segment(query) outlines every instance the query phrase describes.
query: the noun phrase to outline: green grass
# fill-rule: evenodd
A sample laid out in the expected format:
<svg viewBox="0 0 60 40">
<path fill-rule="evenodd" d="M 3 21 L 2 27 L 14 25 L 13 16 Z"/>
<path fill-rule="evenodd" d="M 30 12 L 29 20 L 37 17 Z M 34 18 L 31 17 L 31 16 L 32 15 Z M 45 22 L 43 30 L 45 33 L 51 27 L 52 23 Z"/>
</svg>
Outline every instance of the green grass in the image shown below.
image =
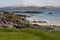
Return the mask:
<svg viewBox="0 0 60 40">
<path fill-rule="evenodd" d="M 21 30 L 17 29 L 0 29 L 0 40 L 60 40 L 60 32 L 55 31 L 53 32 L 48 32 L 43 30 L 31 29 L 19 29 Z"/>
</svg>

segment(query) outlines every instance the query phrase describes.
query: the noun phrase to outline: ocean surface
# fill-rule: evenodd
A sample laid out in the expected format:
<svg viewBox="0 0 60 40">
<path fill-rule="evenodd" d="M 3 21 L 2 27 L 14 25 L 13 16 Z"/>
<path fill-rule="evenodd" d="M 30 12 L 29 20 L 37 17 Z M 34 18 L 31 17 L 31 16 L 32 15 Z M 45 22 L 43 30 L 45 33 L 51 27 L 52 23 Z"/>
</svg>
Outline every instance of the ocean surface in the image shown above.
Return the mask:
<svg viewBox="0 0 60 40">
<path fill-rule="evenodd" d="M 29 18 L 34 18 L 34 20 L 40 20 L 47 21 L 51 24 L 58 25 L 60 25 L 60 9 L 36 9 L 30 10 L 32 9 L 29 10 L 25 9 L 19 10 L 21 9 L 17 10 L 5 10 L 8 11 L 12 12 L 15 11 L 21 11 L 19 12 L 31 11 L 44 12 L 42 13 L 34 13 L 36 14 L 32 13 L 15 13 L 21 15 L 19 14 L 23 15 L 26 15 L 31 17 Z M 52 12 L 52 14 L 47 14 L 50 12 Z"/>
</svg>

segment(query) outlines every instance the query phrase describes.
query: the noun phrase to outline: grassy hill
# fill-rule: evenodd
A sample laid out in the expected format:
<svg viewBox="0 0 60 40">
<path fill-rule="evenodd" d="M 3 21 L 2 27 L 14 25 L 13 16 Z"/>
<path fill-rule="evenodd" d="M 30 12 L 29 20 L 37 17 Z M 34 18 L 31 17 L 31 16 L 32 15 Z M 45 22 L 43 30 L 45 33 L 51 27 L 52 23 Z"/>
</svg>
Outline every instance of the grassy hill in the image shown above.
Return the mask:
<svg viewBox="0 0 60 40">
<path fill-rule="evenodd" d="M 55 31 L 53 32 L 49 32 L 44 30 L 32 29 L 0 29 L 0 40 L 60 40 L 60 32 Z"/>
</svg>

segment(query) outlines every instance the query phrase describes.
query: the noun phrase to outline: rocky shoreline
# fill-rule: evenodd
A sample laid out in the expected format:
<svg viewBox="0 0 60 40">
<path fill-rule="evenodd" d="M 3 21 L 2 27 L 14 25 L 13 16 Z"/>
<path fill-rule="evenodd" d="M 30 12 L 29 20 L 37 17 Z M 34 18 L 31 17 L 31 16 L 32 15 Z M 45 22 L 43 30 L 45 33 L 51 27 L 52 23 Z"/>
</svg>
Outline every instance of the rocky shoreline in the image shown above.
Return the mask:
<svg viewBox="0 0 60 40">
<path fill-rule="evenodd" d="M 7 14 L 3 13 L 5 14 L 0 14 L 0 28 L 15 28 L 13 27 L 19 28 L 23 28 L 27 26 L 27 24 L 29 28 L 29 23 L 25 18 L 25 16 L 20 16 L 19 14 L 19 16 L 11 13 L 9 14 L 5 13 Z"/>
<path fill-rule="evenodd" d="M 49 25 L 47 21 L 40 21 L 42 20 L 38 21 L 28 18 L 25 19 L 29 20 L 30 24 L 34 25 L 30 27 L 37 29 L 41 29 L 49 31 L 60 31 L 60 26 L 56 25 L 51 24 L 53 25 L 50 24 Z"/>
<path fill-rule="evenodd" d="M 60 26 L 52 25 L 41 25 L 29 23 L 31 22 L 25 18 L 28 16 L 22 15 L 17 15 L 13 13 L 4 12 L 2 15 L 0 12 L 0 28 L 15 28 L 19 29 L 24 28 L 30 28 L 41 29 L 49 31 L 60 31 Z M 37 21 L 37 22 L 42 23 L 48 23 L 45 21 Z M 32 21 L 35 23 L 36 21 Z"/>
</svg>

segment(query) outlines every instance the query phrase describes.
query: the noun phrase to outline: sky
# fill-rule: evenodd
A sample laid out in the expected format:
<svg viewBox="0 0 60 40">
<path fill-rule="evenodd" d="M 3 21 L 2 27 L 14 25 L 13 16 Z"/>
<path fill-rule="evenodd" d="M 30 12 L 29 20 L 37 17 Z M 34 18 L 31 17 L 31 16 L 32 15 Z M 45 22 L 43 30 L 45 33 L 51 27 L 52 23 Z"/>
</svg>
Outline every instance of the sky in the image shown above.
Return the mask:
<svg viewBox="0 0 60 40">
<path fill-rule="evenodd" d="M 13 6 L 60 6 L 60 0 L 0 0 L 0 7 Z"/>
</svg>

